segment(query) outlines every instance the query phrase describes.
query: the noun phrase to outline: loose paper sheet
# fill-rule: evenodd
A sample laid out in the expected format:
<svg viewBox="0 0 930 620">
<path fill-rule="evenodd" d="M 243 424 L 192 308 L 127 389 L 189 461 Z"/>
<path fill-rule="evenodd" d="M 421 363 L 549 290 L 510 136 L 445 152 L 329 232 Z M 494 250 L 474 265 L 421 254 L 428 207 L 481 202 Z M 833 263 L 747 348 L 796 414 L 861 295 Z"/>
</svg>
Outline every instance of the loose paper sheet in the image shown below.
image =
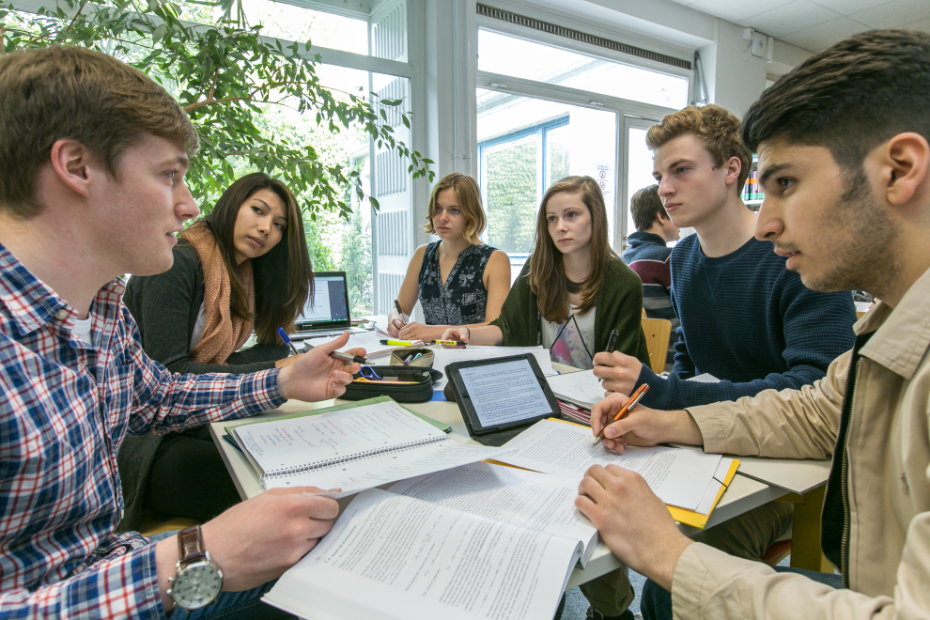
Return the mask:
<svg viewBox="0 0 930 620">
<path fill-rule="evenodd" d="M 577 480 L 484 463 L 474 463 L 445 471 L 399 482 L 390 488 L 391 492 L 489 518 L 495 521 L 567 537 L 584 544 L 589 555 L 593 551 L 597 538 L 596 527 L 575 508 L 574 502 L 578 494 Z M 582 557 L 583 567 L 588 557 Z"/>
<path fill-rule="evenodd" d="M 708 455 L 698 451 L 664 447 L 642 447 L 628 446 L 622 455 L 607 450 L 602 443 L 591 445 L 594 438 L 590 429 L 551 420 L 542 420 L 504 445 L 507 452 L 496 460 L 536 471 L 579 479 L 590 466 L 614 464 L 636 472 L 643 476 L 656 495 L 666 503 L 693 511 L 698 509 L 709 485 L 713 482 L 721 457 L 717 455 Z"/>
</svg>

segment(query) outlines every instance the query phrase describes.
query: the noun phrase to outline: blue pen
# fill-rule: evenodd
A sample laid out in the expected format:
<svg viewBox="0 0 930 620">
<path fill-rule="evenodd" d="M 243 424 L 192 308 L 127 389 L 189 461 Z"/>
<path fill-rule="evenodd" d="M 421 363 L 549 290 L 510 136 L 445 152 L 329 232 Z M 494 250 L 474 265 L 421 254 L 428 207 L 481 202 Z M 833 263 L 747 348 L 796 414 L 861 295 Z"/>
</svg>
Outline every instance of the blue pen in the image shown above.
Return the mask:
<svg viewBox="0 0 930 620">
<path fill-rule="evenodd" d="M 295 347 L 283 328 L 279 327 L 277 331 L 278 334 L 286 346 L 288 346 L 295 356 L 299 354 Z"/>
</svg>

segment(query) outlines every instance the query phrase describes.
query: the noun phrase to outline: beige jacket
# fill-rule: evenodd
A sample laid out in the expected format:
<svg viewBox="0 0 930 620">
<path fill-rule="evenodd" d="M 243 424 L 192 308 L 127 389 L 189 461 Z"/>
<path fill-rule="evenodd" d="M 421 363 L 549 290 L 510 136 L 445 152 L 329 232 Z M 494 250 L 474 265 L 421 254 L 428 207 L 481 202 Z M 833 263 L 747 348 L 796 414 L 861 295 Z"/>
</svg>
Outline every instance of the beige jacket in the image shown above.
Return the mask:
<svg viewBox="0 0 930 620">
<path fill-rule="evenodd" d="M 691 544 L 679 560 L 673 577 L 672 598 L 675 617 L 684 619 L 765 618 L 793 620 L 812 618 L 930 618 L 930 380 L 930 270 L 913 285 L 895 310 L 881 303 L 853 326 L 857 335 L 875 332 L 861 349 L 846 445 L 848 464 L 846 488 L 849 508 L 848 565 L 845 576 L 849 590 L 835 590 L 795 574 L 778 574 L 764 564 L 735 558 L 702 544 Z M 797 390 L 769 391 L 735 401 L 687 409 L 700 427 L 707 452 L 792 458 L 825 458 L 833 454 L 841 413 L 851 351 L 834 360 L 823 380 Z"/>
</svg>

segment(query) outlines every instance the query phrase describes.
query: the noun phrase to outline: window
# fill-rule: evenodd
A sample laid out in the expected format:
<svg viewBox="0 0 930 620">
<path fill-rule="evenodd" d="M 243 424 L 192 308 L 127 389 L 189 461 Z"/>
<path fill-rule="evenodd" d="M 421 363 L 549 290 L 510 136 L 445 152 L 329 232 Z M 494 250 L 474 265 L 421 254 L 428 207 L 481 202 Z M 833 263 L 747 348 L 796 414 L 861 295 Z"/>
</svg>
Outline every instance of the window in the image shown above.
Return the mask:
<svg viewBox="0 0 930 620">
<path fill-rule="evenodd" d="M 597 179 L 605 196 L 609 221 L 612 229 L 616 168 L 616 113 L 538 99 L 478 90 L 478 124 L 479 182 L 488 219 L 484 241 L 510 255 L 514 280 L 533 249 L 538 209 L 546 188 L 563 177 L 571 175 L 586 175 Z"/>
<path fill-rule="evenodd" d="M 688 105 L 689 81 L 686 71 L 670 66 L 667 72 L 606 57 L 615 53 L 608 49 L 603 56 L 597 55 L 595 46 L 567 40 L 565 47 L 542 42 L 530 40 L 538 32 L 527 28 L 525 34 L 514 35 L 521 28 L 506 25 L 507 34 L 490 29 L 491 19 L 486 19 L 479 30 L 478 87 L 476 91 L 479 182 L 489 222 L 485 241 L 509 254 L 515 278 L 534 246 L 536 215 L 546 188 L 565 175 L 585 175 L 593 177 L 602 189 L 607 209 L 611 245 L 618 251 L 624 247 L 625 235 L 632 229 L 627 198 L 640 187 L 652 183 L 652 155 L 644 144 L 645 129 L 669 113 Z"/>
<path fill-rule="evenodd" d="M 479 70 L 497 74 L 532 80 L 665 107 L 679 109 L 688 105 L 689 79 L 559 48 L 481 29 L 479 33 Z"/>
<path fill-rule="evenodd" d="M 346 17 L 271 0 L 241 0 L 241 8 L 248 25 L 262 24 L 261 35 L 303 43 L 311 38 L 313 46 L 349 52 L 362 55 L 369 55 L 368 32 L 368 20 Z M 179 4 L 181 18 L 200 23 L 215 23 L 223 17 L 223 9 L 217 4 L 183 2 Z M 235 7 L 232 16 L 235 20 L 237 16 Z"/>
<path fill-rule="evenodd" d="M 306 241 L 315 271 L 346 270 L 352 316 L 386 314 L 413 250 L 412 195 L 406 161 L 395 152 L 373 143 L 368 134 L 354 127 L 335 133 L 317 124 L 313 112 L 304 115 L 284 102 L 280 105 L 257 103 L 263 112 L 262 123 L 279 138 L 309 144 L 322 156 L 326 165 L 342 164 L 361 171 L 365 193 L 376 197 L 381 207 L 376 212 L 367 198 L 359 201 L 354 191 L 346 187 L 346 201 L 353 209 L 346 219 L 335 214 L 316 211 L 312 187 L 292 188 L 304 212 Z M 412 69 L 407 63 L 407 0 L 385 0 L 368 15 L 342 7 L 342 15 L 296 5 L 301 1 L 278 2 L 271 0 L 241 0 L 241 7 L 247 24 L 262 24 L 261 35 L 302 43 L 312 40 L 311 55 L 321 48 L 322 62 L 316 69 L 320 82 L 341 100 L 353 95 L 369 99 L 376 111 L 385 113 L 396 137 L 413 149 L 411 133 L 401 120 L 400 111 L 411 112 Z M 180 6 L 182 18 L 203 24 L 217 21 L 223 16 L 221 7 L 184 1 Z M 371 72 L 371 57 L 392 61 L 393 65 L 379 61 L 377 66 L 396 69 L 397 75 Z M 403 100 L 402 106 L 378 108 L 378 98 Z M 384 289 L 383 301 L 379 304 L 378 287 Z"/>
</svg>

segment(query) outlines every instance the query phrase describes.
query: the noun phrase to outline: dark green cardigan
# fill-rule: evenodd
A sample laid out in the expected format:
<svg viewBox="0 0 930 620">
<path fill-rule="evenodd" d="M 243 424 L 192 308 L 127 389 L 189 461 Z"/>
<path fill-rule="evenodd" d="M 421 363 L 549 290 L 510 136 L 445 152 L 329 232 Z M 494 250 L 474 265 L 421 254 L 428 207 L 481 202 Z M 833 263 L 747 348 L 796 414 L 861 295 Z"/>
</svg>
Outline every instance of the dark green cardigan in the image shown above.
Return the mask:
<svg viewBox="0 0 930 620">
<path fill-rule="evenodd" d="M 199 374 L 214 373 L 250 373 L 273 368 L 277 360 L 288 356 L 288 351 L 284 345 L 259 345 L 233 353 L 224 365 L 199 364 L 189 359 L 190 341 L 199 311 L 205 297 L 202 266 L 195 250 L 186 244 L 173 249 L 174 263 L 169 271 L 153 276 L 134 276 L 130 278 L 123 300 L 139 326 L 144 351 L 154 360 L 160 362 L 173 372 Z M 119 531 L 136 531 L 141 524 L 143 498 L 150 470 L 163 436 L 149 433 L 144 435 L 126 437 L 117 455 L 118 467 L 125 506 L 123 519 L 119 526 Z"/>
<path fill-rule="evenodd" d="M 642 310 L 642 283 L 638 275 L 618 258 L 609 257 L 599 289 L 596 301 L 594 352 L 606 351 L 611 330 L 616 329 L 620 335 L 615 344 L 615 350 L 637 358 L 646 365 L 650 364 L 646 342 L 641 326 Z M 541 318 L 538 308 L 538 296 L 532 292 L 528 279 L 530 263 L 528 259 L 519 276 L 508 294 L 499 317 L 489 324 L 499 326 L 503 333 L 503 346 L 535 346 L 541 344 Z"/>
</svg>

